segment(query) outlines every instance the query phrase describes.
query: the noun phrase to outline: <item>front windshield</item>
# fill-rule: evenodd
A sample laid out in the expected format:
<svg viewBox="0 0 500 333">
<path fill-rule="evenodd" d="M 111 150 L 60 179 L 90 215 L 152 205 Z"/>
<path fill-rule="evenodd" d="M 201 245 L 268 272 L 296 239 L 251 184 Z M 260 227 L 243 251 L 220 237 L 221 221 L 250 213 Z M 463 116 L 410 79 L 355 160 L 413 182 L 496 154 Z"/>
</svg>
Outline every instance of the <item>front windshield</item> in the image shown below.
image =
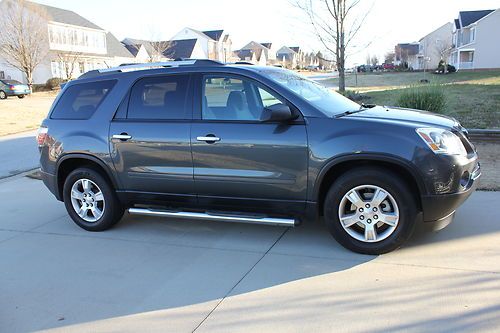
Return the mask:
<svg viewBox="0 0 500 333">
<path fill-rule="evenodd" d="M 360 105 L 325 87 L 320 84 L 308 79 L 289 70 L 269 70 L 265 72 L 269 78 L 278 83 L 288 88 L 306 100 L 326 115 L 331 117 L 349 111 L 355 111 L 359 109 Z"/>
</svg>

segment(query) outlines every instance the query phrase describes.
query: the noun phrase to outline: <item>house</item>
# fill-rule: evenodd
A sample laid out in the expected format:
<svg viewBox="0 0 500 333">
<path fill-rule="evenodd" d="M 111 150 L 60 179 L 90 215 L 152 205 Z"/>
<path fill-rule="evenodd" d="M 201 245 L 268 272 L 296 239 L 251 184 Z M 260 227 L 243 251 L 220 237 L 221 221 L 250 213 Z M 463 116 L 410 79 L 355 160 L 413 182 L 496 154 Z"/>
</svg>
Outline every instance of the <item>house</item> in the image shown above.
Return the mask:
<svg viewBox="0 0 500 333">
<path fill-rule="evenodd" d="M 199 39 L 170 40 L 168 41 L 151 41 L 129 38 L 125 38 L 122 42 L 125 46 L 135 57 L 137 62 L 155 62 L 172 60 L 180 58 L 194 58 L 201 59 L 206 57 Z"/>
<path fill-rule="evenodd" d="M 412 69 L 419 69 L 418 53 L 419 55 L 419 43 L 400 43 L 395 46 L 395 65 L 402 65 Z"/>
<path fill-rule="evenodd" d="M 76 13 L 72 11 L 35 3 L 31 3 L 35 9 L 44 13 L 44 22 L 46 21 L 48 34 L 47 57 L 35 70 L 33 77 L 35 83 L 41 84 L 53 77 L 65 78 L 69 77 L 74 78 L 89 70 L 111 67 L 134 61 L 134 57 L 130 51 L 116 39 L 114 35 Z M 22 72 L 6 63 L 5 59 L 0 59 L 0 76 L 17 80 L 23 82 L 28 82 Z M 0 11 L 9 9 L 9 4 L 15 0 L 5 0 L 0 3 Z M 34 12 L 27 15 L 37 15 Z"/>
<path fill-rule="evenodd" d="M 172 41 L 196 39 L 202 49 L 203 55 L 197 58 L 211 59 L 223 62 L 228 62 L 232 54 L 231 47 L 232 49 L 232 42 L 228 34 L 224 34 L 224 30 L 217 30 L 199 31 L 193 28 L 185 27 L 170 39 Z"/>
<path fill-rule="evenodd" d="M 271 51 L 267 47 L 260 43 L 253 41 L 251 41 L 239 50 L 234 52 L 241 61 L 245 61 L 250 62 L 257 65 L 265 66 L 269 64 L 269 59 Z M 270 46 L 271 42 L 266 44 Z"/>
<path fill-rule="evenodd" d="M 287 46 L 283 46 L 276 52 L 276 56 L 278 63 L 280 63 L 283 67 L 288 68 L 296 68 L 296 67 L 298 63 L 298 54 L 291 48 Z"/>
<path fill-rule="evenodd" d="M 452 23 L 448 22 L 420 39 L 419 42 L 419 51 L 417 55 L 417 63 L 414 69 L 434 69 L 438 67 L 440 60 L 446 60 L 452 47 L 452 35 L 453 27 Z"/>
<path fill-rule="evenodd" d="M 454 20 L 454 29 L 452 37 L 453 47 L 449 59 L 449 63 L 456 67 L 457 70 L 464 69 L 500 68 L 500 9 L 494 10 L 463 11 L 459 12 L 458 18 Z"/>
</svg>

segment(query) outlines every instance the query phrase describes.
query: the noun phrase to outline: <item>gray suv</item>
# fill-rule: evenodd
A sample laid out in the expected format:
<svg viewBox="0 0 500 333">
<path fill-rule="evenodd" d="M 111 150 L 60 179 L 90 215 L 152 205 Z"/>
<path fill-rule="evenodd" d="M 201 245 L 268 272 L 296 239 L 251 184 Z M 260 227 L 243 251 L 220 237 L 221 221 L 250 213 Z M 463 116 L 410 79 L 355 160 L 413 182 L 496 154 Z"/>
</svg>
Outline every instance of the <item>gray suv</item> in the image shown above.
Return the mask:
<svg viewBox="0 0 500 333">
<path fill-rule="evenodd" d="M 417 222 L 439 227 L 451 221 L 457 208 L 476 188 L 481 172 L 475 149 L 468 139 L 466 130 L 453 118 L 416 110 L 359 105 L 291 71 L 273 67 L 261 67 L 245 64 L 225 64 L 208 60 L 183 60 L 164 63 L 127 65 L 109 69 L 92 71 L 65 85 L 42 124 L 37 138 L 41 155 L 41 172 L 44 182 L 57 199 L 63 201 L 71 218 L 81 227 L 90 231 L 104 231 L 119 221 L 124 213 L 181 218 L 288 226 L 298 225 L 301 221 L 323 219 L 335 239 L 346 248 L 365 254 L 379 254 L 394 250 L 409 238 Z"/>
</svg>

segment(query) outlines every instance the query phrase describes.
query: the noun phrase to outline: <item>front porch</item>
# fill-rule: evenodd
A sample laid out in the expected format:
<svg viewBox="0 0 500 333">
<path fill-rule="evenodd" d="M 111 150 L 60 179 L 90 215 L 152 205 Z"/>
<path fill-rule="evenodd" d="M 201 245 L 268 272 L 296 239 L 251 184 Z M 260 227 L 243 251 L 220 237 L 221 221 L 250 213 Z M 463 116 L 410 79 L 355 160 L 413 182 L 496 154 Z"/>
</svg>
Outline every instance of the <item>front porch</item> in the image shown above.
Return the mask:
<svg viewBox="0 0 500 333">
<path fill-rule="evenodd" d="M 473 49 L 460 49 L 453 51 L 450 57 L 450 64 L 452 65 L 458 70 L 474 69 L 474 54 L 475 50 Z"/>
</svg>

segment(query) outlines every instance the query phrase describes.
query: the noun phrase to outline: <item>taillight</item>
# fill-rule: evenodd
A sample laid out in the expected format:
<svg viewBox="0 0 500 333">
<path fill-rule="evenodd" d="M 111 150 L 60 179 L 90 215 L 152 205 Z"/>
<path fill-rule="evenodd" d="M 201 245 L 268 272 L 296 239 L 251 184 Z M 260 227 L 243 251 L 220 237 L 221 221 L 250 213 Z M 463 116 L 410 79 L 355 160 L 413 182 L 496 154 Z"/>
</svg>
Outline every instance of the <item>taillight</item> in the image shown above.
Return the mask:
<svg viewBox="0 0 500 333">
<path fill-rule="evenodd" d="M 42 126 L 38 129 L 37 136 L 37 142 L 39 147 L 42 147 L 45 143 L 48 136 L 48 128 L 43 126 Z"/>
</svg>

